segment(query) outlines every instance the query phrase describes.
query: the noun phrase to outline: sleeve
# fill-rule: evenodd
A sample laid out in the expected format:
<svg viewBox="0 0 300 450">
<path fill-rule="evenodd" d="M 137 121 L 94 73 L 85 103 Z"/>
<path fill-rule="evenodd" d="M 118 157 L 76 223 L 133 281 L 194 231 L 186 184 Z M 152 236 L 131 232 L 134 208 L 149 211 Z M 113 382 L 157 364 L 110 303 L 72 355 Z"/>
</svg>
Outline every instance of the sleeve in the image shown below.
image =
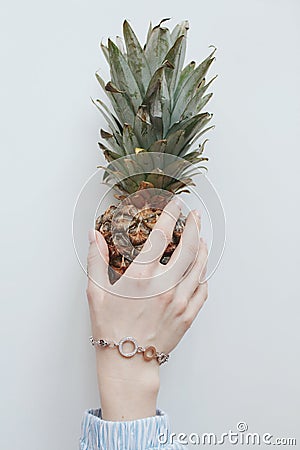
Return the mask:
<svg viewBox="0 0 300 450">
<path fill-rule="evenodd" d="M 95 410 L 87 410 L 84 414 L 81 425 L 80 450 L 161 450 L 186 450 L 188 446 L 180 444 L 172 439 L 172 434 L 170 437 L 170 429 L 168 417 L 162 410 L 156 410 L 156 416 L 130 421 L 114 422 L 101 419 L 101 409 Z"/>
</svg>

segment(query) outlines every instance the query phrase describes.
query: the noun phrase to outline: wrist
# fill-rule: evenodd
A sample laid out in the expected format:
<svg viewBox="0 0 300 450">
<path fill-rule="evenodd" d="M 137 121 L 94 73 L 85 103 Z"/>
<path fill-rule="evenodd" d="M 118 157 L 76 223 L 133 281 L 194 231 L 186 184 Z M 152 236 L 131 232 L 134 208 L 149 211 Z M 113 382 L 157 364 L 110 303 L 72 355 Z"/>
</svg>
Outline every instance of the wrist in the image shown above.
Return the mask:
<svg viewBox="0 0 300 450">
<path fill-rule="evenodd" d="M 131 358 L 126 358 L 120 355 L 118 351 L 107 348 L 104 349 L 96 349 L 96 358 L 98 383 L 103 419 L 108 420 L 135 420 L 139 418 L 152 416 L 156 414 L 156 402 L 160 384 L 159 373 L 159 366 L 156 360 L 145 361 L 140 353 Z"/>
</svg>

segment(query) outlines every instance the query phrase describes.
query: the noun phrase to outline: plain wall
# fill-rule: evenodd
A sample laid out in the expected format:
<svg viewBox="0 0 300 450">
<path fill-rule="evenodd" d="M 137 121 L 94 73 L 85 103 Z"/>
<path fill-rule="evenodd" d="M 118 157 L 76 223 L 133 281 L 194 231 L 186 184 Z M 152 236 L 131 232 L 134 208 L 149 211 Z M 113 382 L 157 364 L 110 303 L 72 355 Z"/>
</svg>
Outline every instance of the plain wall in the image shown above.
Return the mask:
<svg viewBox="0 0 300 450">
<path fill-rule="evenodd" d="M 226 432 L 242 420 L 248 423 L 249 431 L 270 433 L 277 437 L 297 437 L 299 446 L 299 216 L 299 128 L 299 47 L 300 5 L 296 0 L 211 1 L 117 2 L 54 0 L 47 2 L 30 0 L 3 3 L 1 13 L 1 194 L 1 274 L 3 278 L 1 302 L 1 448 L 7 450 L 76 449 L 83 410 L 99 405 L 96 382 L 94 354 L 89 344 L 89 319 L 85 293 L 86 278 L 77 261 L 72 243 L 71 224 L 74 205 L 79 190 L 101 160 L 97 144 L 99 128 L 105 123 L 89 100 L 101 93 L 93 74 L 99 68 L 108 69 L 98 46 L 100 39 L 120 34 L 123 19 L 128 18 L 139 36 L 144 41 L 150 19 L 155 23 L 165 17 L 172 17 L 171 25 L 185 19 L 190 19 L 188 59 L 203 60 L 211 43 L 218 47 L 217 60 L 211 73 L 220 74 L 213 87 L 214 96 L 208 109 L 214 112 L 215 130 L 210 133 L 207 154 L 210 158 L 209 177 L 221 196 L 227 219 L 227 244 L 221 265 L 210 282 L 210 297 L 199 317 L 162 371 L 162 387 L 158 405 L 168 412 L 175 432 Z"/>
</svg>

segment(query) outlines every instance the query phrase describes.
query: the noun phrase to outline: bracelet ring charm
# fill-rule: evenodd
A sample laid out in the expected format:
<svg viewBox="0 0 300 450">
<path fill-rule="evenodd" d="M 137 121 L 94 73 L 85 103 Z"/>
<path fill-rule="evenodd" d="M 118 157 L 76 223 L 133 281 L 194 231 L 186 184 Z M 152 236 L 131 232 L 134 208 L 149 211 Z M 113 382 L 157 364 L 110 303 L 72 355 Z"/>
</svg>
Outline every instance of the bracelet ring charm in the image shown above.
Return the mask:
<svg viewBox="0 0 300 450">
<path fill-rule="evenodd" d="M 118 347 L 119 353 L 123 356 L 127 358 L 131 358 L 132 357 L 137 353 L 138 349 L 138 345 L 136 339 L 135 339 L 132 337 L 123 337 L 119 342 Z M 132 351 L 128 352 L 125 352 L 123 348 L 123 346 L 126 342 L 130 342 L 132 343 L 134 347 Z"/>
<path fill-rule="evenodd" d="M 100 339 L 96 339 L 91 335 L 90 340 L 92 346 L 98 346 L 104 348 L 110 348 L 112 349 L 117 348 L 120 354 L 121 355 L 126 358 L 130 358 L 138 353 L 142 353 L 145 361 L 149 361 L 155 358 L 160 365 L 168 361 L 169 355 L 165 353 L 157 351 L 154 345 L 150 345 L 146 347 L 139 346 L 136 339 L 130 336 L 127 336 L 121 339 L 118 343 L 112 340 Z M 126 352 L 123 347 L 126 342 L 133 344 L 133 349 Z"/>
</svg>

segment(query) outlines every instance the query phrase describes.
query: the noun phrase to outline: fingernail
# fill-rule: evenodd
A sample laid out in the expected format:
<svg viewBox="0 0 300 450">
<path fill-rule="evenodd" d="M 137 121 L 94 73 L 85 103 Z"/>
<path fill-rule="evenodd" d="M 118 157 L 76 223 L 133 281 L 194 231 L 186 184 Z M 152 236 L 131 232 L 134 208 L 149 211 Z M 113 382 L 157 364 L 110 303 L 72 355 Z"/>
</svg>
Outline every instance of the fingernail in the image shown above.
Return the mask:
<svg viewBox="0 0 300 450">
<path fill-rule="evenodd" d="M 94 229 L 90 229 L 92 230 L 89 230 L 88 235 L 88 237 L 90 244 L 94 242 L 95 242 L 96 238 L 95 234 L 95 230 Z"/>
<path fill-rule="evenodd" d="M 206 267 L 204 267 L 200 274 L 199 281 L 200 284 L 205 282 L 206 280 L 206 274 L 207 272 Z"/>
<path fill-rule="evenodd" d="M 174 203 L 180 208 L 182 208 L 182 201 L 179 197 L 175 196 L 174 199 Z"/>
<path fill-rule="evenodd" d="M 196 210 L 193 210 L 192 213 L 195 219 L 196 222 L 200 227 L 201 219 L 200 211 Z"/>
<path fill-rule="evenodd" d="M 207 246 L 207 245 L 206 241 L 202 236 L 200 239 L 201 244 L 205 246 L 206 248 Z"/>
</svg>

